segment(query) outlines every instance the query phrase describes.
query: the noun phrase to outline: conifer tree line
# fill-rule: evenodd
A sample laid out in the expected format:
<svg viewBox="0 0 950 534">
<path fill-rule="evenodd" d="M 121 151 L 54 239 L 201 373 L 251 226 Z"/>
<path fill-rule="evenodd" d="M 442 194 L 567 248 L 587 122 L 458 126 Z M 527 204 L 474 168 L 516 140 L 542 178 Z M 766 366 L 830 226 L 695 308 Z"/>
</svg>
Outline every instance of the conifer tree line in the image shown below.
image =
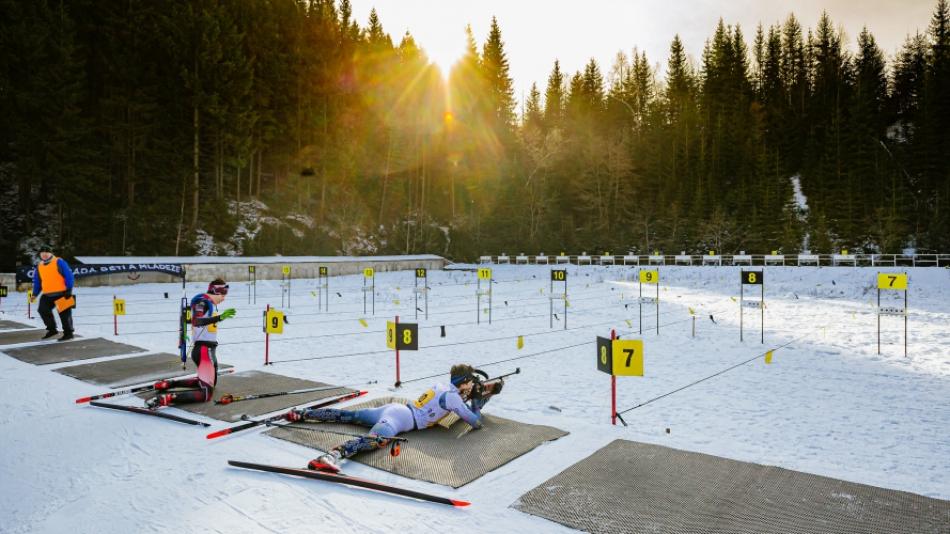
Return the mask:
<svg viewBox="0 0 950 534">
<path fill-rule="evenodd" d="M 6 263 L 25 259 L 39 241 L 52 242 L 62 255 L 317 254 L 438 253 L 460 261 L 489 253 L 626 252 L 832 252 L 842 248 L 865 252 L 950 251 L 950 138 L 943 129 L 950 121 L 950 11 L 946 0 L 937 0 L 930 19 L 888 59 L 867 27 L 850 37 L 826 13 L 810 28 L 792 14 L 778 23 L 745 29 L 722 20 L 712 31 L 700 58 L 689 58 L 679 37 L 673 35 L 667 58 L 650 58 L 636 48 L 618 53 L 609 66 L 591 59 L 579 72 L 565 71 L 555 57 L 547 80 L 538 80 L 523 98 L 515 96 L 502 29 L 494 18 L 486 37 L 466 29 L 467 51 L 445 78 L 409 32 L 393 39 L 373 11 L 367 22 L 354 20 L 349 0 L 35 0 L 0 0 L 0 186 L 0 249 Z"/>
</svg>

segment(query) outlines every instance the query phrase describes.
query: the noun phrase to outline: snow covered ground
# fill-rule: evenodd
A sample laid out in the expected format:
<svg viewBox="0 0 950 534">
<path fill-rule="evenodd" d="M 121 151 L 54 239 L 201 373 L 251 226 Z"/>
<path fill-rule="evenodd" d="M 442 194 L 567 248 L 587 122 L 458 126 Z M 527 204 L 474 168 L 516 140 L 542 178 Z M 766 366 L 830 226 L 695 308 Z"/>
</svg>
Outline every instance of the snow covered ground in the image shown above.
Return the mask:
<svg viewBox="0 0 950 534">
<path fill-rule="evenodd" d="M 37 532 L 400 532 L 454 528 L 480 532 L 563 532 L 571 529 L 508 508 L 520 495 L 619 437 L 950 499 L 950 269 L 910 268 L 909 358 L 903 357 L 903 322 L 894 316 L 882 319 L 882 355 L 876 348 L 876 268 L 766 267 L 765 345 L 760 343 L 758 310 L 745 310 L 745 342 L 739 342 L 738 267 L 661 267 L 660 334 L 652 307 L 643 307 L 646 376 L 618 378 L 618 408 L 630 408 L 784 344 L 767 366 L 761 358 L 624 414 L 629 427 L 609 425 L 610 381 L 595 366 L 595 335 L 637 333 L 638 313 L 634 267 L 569 267 L 569 330 L 548 327 L 548 266 L 495 266 L 493 324 L 476 324 L 474 271 L 430 271 L 430 319 L 421 323 L 420 345 L 434 347 L 402 355 L 402 380 L 448 371 L 452 362 L 470 362 L 494 375 L 522 367 L 485 411 L 515 420 L 558 427 L 571 432 L 457 490 L 403 478 L 350 462 L 346 467 L 351 474 L 473 502 L 462 510 L 308 480 L 228 468 L 228 458 L 300 467 L 317 454 L 313 450 L 264 436 L 259 430 L 209 443 L 205 430 L 148 417 L 76 406 L 73 399 L 105 390 L 50 371 L 54 366 L 35 366 L 0 355 L 0 532 Z M 332 277 L 330 313 L 316 311 L 315 281 L 294 280 L 288 327 L 270 348 L 275 361 L 385 350 L 385 321 L 398 313 L 403 321 L 413 321 L 412 272 L 377 273 L 376 317 L 362 314 L 361 277 Z M 156 351 L 175 352 L 179 285 L 156 284 L 110 288 L 81 288 L 76 332 L 87 337 L 98 335 Z M 248 304 L 247 285 L 235 282 L 223 307 L 237 307 L 238 317 L 221 325 L 219 359 L 241 370 L 264 369 L 260 311 L 266 303 L 280 307 L 279 282 L 259 282 L 257 305 Z M 266 371 L 339 384 L 359 384 L 376 379 L 369 397 L 393 395 L 394 360 L 390 352 L 275 364 Z M 25 297 L 3 301 L 0 318 L 25 321 Z M 111 295 L 126 299 L 129 314 L 119 318 L 119 337 L 112 336 Z M 409 382 L 398 393 L 414 397 L 429 381 Z M 692 338 L 690 308 L 696 311 L 696 336 Z M 898 294 L 890 293 L 884 304 L 897 304 Z M 525 335 L 523 349 L 516 349 L 518 335 Z M 447 338 L 439 338 L 440 325 L 446 325 Z M 203 288 L 190 283 L 189 296 Z"/>
</svg>

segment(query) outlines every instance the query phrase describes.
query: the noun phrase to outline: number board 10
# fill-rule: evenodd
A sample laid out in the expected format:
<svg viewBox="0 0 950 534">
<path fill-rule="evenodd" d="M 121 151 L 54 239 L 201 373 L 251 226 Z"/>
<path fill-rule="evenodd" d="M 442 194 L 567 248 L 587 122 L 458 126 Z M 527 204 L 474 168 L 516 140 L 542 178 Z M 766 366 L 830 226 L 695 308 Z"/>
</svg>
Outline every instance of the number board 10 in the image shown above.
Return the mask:
<svg viewBox="0 0 950 534">
<path fill-rule="evenodd" d="M 639 273 L 639 279 L 640 283 L 655 284 L 659 284 L 659 274 L 658 270 L 641 270 Z"/>
<path fill-rule="evenodd" d="M 566 281 L 567 275 L 566 270 L 551 270 L 551 281 Z"/>
<path fill-rule="evenodd" d="M 492 277 L 492 270 L 489 268 L 478 268 L 478 278 L 484 280 L 490 280 Z"/>
<path fill-rule="evenodd" d="M 745 285 L 759 285 L 763 284 L 764 280 L 764 271 L 741 271 L 741 283 Z"/>
<path fill-rule="evenodd" d="M 284 313 L 275 309 L 271 309 L 266 312 L 265 319 L 265 332 L 269 334 L 283 334 L 284 317 Z"/>
<path fill-rule="evenodd" d="M 405 350 L 418 350 L 418 325 L 414 323 L 396 323 L 388 320 L 387 325 L 387 348 Z"/>
<path fill-rule="evenodd" d="M 419 268 L 415 269 L 415 274 L 416 278 L 426 278 L 427 274 L 427 269 L 423 268 Z"/>
<path fill-rule="evenodd" d="M 907 290 L 908 282 L 908 276 L 904 273 L 878 273 L 878 288 L 886 290 Z"/>
</svg>

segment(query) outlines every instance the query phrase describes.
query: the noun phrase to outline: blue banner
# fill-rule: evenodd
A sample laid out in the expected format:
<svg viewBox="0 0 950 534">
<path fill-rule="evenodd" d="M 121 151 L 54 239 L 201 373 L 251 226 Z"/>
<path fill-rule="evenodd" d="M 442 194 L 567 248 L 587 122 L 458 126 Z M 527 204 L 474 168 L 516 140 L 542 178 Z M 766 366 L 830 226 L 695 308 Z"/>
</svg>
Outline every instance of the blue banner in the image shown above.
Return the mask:
<svg viewBox="0 0 950 534">
<path fill-rule="evenodd" d="M 181 264 L 138 264 L 97 264 L 93 265 L 81 264 L 70 265 L 75 278 L 113 274 L 127 273 L 130 279 L 135 280 L 142 272 L 158 272 L 180 277 L 184 277 L 185 271 Z M 16 283 L 31 283 L 35 266 L 19 266 L 16 271 Z"/>
</svg>

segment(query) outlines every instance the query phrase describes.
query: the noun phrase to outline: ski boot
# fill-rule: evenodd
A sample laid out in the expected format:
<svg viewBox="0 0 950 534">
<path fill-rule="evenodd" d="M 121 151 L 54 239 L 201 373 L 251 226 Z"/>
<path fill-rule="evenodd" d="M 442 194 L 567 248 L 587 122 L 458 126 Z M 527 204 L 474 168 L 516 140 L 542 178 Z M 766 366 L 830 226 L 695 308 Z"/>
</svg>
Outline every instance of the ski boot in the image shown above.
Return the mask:
<svg viewBox="0 0 950 534">
<path fill-rule="evenodd" d="M 309 462 L 307 467 L 311 470 L 320 471 L 335 474 L 337 474 L 341 471 L 339 466 L 341 459 L 340 452 L 333 450 L 314 459 Z"/>
<path fill-rule="evenodd" d="M 146 408 L 153 410 L 162 407 L 171 405 L 173 403 L 175 396 L 174 394 L 161 394 L 146 400 Z"/>
</svg>

